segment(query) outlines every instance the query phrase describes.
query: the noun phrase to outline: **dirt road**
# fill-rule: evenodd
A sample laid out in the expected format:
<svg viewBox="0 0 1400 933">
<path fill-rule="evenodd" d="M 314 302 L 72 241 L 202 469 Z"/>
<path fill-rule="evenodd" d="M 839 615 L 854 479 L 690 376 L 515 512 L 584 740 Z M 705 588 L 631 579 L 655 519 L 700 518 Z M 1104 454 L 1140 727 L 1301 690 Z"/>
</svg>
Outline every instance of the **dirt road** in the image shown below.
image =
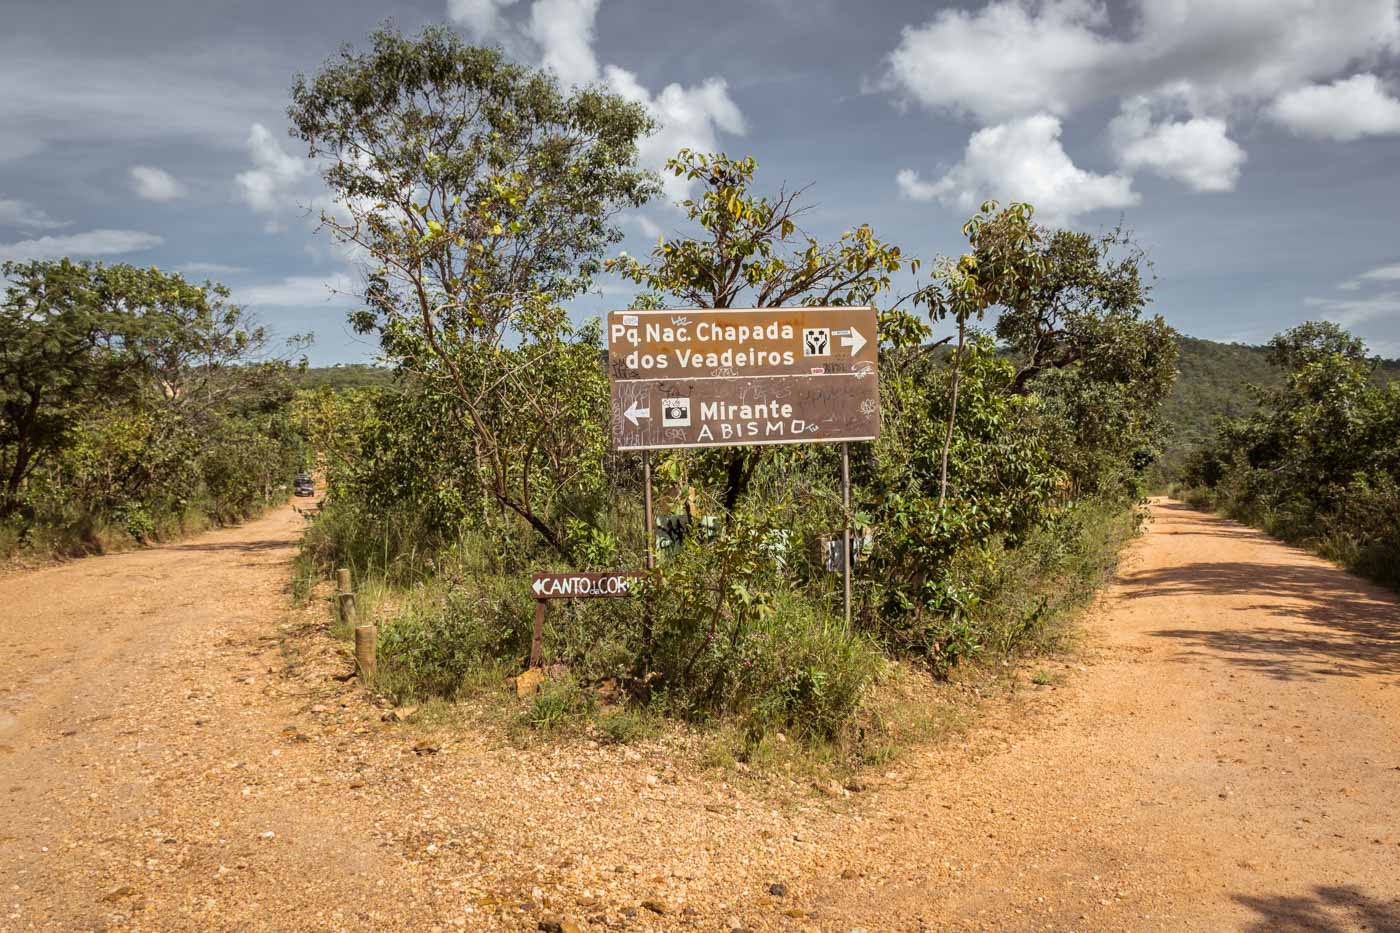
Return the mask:
<svg viewBox="0 0 1400 933">
<path fill-rule="evenodd" d="M 1400 930 L 1400 606 L 1392 596 L 1250 530 L 1167 503 L 1154 503 L 1151 531 L 1132 546 L 1119 580 L 1091 618 L 1083 657 L 1047 666 L 1058 683 L 1022 686 L 966 738 L 911 754 L 861 792 L 833 800 L 800 787 L 761 788 L 683 764 L 694 755 L 683 736 L 623 748 L 583 743 L 517 748 L 489 729 L 387 724 L 342 675 L 349 664 L 332 642 L 315 639 L 322 611 L 290 612 L 285 587 L 299 519 L 289 510 L 185 543 L 0 579 L 0 929 L 534 929 L 551 913 L 591 929 L 1115 929 Z"/>
</svg>

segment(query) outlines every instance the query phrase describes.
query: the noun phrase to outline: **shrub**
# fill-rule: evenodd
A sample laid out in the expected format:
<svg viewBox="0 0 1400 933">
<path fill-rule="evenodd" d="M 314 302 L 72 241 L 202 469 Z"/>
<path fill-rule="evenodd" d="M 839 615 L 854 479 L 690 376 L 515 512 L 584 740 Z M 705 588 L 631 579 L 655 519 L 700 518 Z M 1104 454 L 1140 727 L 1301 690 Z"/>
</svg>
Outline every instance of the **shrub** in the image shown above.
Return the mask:
<svg viewBox="0 0 1400 933">
<path fill-rule="evenodd" d="M 529 626 L 522 613 L 512 614 L 510 601 L 488 587 L 470 590 L 458 587 L 443 592 L 430 588 L 420 590 L 380 629 L 378 686 L 398 702 L 410 699 L 422 700 L 437 697 L 456 699 L 486 672 L 499 672 L 503 660 L 515 661 L 523 649 L 528 650 Z"/>
</svg>

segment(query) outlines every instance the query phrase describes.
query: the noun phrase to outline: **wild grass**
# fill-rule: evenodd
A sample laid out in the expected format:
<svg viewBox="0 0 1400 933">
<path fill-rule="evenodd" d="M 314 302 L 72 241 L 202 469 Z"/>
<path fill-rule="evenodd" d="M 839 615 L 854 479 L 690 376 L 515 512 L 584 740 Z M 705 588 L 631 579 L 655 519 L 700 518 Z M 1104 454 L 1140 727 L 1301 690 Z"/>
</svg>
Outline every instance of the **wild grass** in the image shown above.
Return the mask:
<svg viewBox="0 0 1400 933">
<path fill-rule="evenodd" d="M 1122 547 L 1140 527 L 1139 511 L 1088 502 L 1011 549 L 995 545 L 970 558 L 964 572 L 979 574 L 977 603 L 966 619 L 977 649 L 951 680 L 935 678 L 926 667 L 887 658 L 875 643 L 796 592 L 778 594 L 769 611 L 751 622 L 743 652 L 708 655 L 716 669 L 686 682 L 677 672 L 688 652 L 654 658 L 656 690 L 615 703 L 603 702 L 602 686 L 615 687 L 635 653 L 640 606 L 629 600 L 557 601 L 549 609 L 544 662 L 556 671 L 537 695 L 516 700 L 512 678 L 523 669 L 529 647 L 532 603 L 524 574 L 493 573 L 481 544 L 467 540 L 438 552 L 436 574 L 408 587 L 374 574 L 357 582 L 360 617 L 380 622 L 379 675 L 373 688 L 397 704 L 442 705 L 477 702 L 516 739 L 584 737 L 606 744 L 646 741 L 674 728 L 698 729 L 705 738 L 705 764 L 816 775 L 838 774 L 895 760 L 904 749 L 961 730 L 974 718 L 963 692 L 966 684 L 999 682 L 1018 658 L 1042 658 L 1072 647 L 1078 615 L 1113 572 Z M 337 636 L 351 638 L 350 627 L 335 627 Z"/>
</svg>

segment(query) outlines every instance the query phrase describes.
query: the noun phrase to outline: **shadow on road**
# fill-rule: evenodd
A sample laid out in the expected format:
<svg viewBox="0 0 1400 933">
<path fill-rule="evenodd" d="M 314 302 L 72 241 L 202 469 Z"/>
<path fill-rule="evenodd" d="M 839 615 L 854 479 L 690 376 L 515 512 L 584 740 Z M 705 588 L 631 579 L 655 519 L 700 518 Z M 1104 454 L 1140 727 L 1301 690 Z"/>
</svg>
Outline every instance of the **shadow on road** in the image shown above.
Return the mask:
<svg viewBox="0 0 1400 933">
<path fill-rule="evenodd" d="M 1245 623 L 1252 613 L 1284 624 L 1235 628 L 1176 628 L 1155 630 L 1150 635 L 1177 640 L 1212 654 L 1286 680 L 1327 676 L 1393 675 L 1400 671 L 1400 605 L 1393 595 L 1341 571 L 1324 566 L 1274 565 L 1252 562 L 1197 562 L 1125 575 L 1126 597 L 1149 600 L 1155 597 L 1210 596 L 1241 596 L 1251 600 L 1234 608 Z"/>
<path fill-rule="evenodd" d="M 266 539 L 266 540 L 220 543 L 188 543 L 167 545 L 156 549 L 166 551 L 201 552 L 254 552 L 274 550 L 293 546 L 294 542 L 286 539 Z"/>
<path fill-rule="evenodd" d="M 1293 933 L 1297 931 L 1319 931 L 1329 933 L 1356 930 L 1400 932 L 1400 900 L 1382 901 L 1370 897 L 1353 886 L 1316 886 L 1313 895 L 1264 897 L 1248 895 L 1235 895 L 1233 899 L 1257 913 L 1258 917 L 1245 928 L 1253 933 Z"/>
</svg>

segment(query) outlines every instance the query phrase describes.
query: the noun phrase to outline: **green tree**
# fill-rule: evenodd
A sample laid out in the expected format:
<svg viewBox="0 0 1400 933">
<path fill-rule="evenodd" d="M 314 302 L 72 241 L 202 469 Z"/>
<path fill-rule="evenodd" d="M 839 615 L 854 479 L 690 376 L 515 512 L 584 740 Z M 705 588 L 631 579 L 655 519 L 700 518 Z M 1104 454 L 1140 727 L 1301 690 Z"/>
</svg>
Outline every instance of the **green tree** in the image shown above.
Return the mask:
<svg viewBox="0 0 1400 933">
<path fill-rule="evenodd" d="M 141 298 L 125 290 L 121 277 L 105 269 L 63 260 L 54 262 L 5 263 L 0 270 L 9 283 L 0 310 L 0 483 L 0 518 L 19 510 L 21 486 L 41 465 L 63 447 L 84 411 L 99 400 L 113 400 L 135 391 L 139 357 L 127 350 L 124 338 L 132 336 L 135 322 L 125 308 L 126 300 Z"/>
<path fill-rule="evenodd" d="M 967 322 L 996 309 L 995 335 L 1017 365 L 1012 392 L 1043 395 L 1058 431 L 1051 442 L 1057 459 L 1066 465 L 1071 494 L 1102 492 L 1120 479 L 1134 483 L 1151 458 L 1159 407 L 1174 383 L 1177 352 L 1174 333 L 1160 316 L 1143 317 L 1150 293 L 1142 278 L 1147 256 L 1121 229 L 1100 236 L 1034 225 L 1030 205 L 1014 204 L 1004 209 L 989 201 L 964 228 L 971 250 L 957 260 L 941 259 L 934 282 L 914 296 L 927 307 L 934 321 L 951 318 L 958 322 L 958 344 L 963 345 Z M 951 406 L 944 441 L 945 455 L 952 441 L 961 353 L 954 354 Z"/>
<path fill-rule="evenodd" d="M 1273 338 L 1268 347 L 1269 360 L 1283 372 L 1280 386 L 1257 390 L 1258 408 L 1246 417 L 1221 421 L 1216 438 L 1188 460 L 1187 482 L 1214 488 L 1219 503 L 1231 514 L 1289 540 L 1309 546 L 1383 582 L 1400 585 L 1400 417 L 1400 386 L 1375 380 L 1378 361 L 1368 356 L 1364 343 L 1332 322 L 1306 322 Z"/>
<path fill-rule="evenodd" d="M 279 413 L 290 396 L 290 369 L 285 359 L 266 355 L 266 334 L 215 284 L 196 285 L 156 269 L 58 261 L 4 265 L 9 285 L 0 308 L 0 490 L 0 518 L 23 512 L 22 531 L 40 520 L 60 528 L 79 512 L 93 519 L 117 518 L 139 539 L 153 531 L 156 514 L 181 514 L 197 494 L 205 496 L 218 519 L 241 515 L 271 493 L 290 453 L 299 446 Z"/>
<path fill-rule="evenodd" d="M 947 491 L 948 460 L 956 420 L 961 366 L 969 318 L 981 321 L 988 310 L 996 305 L 1010 309 L 1025 305 L 1032 285 L 1044 269 L 1044 260 L 1035 249 L 1043 233 L 1031 223 L 1033 208 L 1028 204 L 1014 203 L 999 211 L 996 201 L 986 201 L 979 212 L 964 225 L 963 232 L 972 250 L 955 261 L 945 258 L 938 262 L 934 281 L 915 295 L 916 303 L 926 305 L 934 322 L 953 318 L 958 326 L 950 388 L 951 399 L 942 447 L 938 507 L 943 507 Z"/>
<path fill-rule="evenodd" d="M 639 206 L 658 190 L 656 179 L 636 166 L 637 141 L 653 128 L 645 108 L 593 87 L 565 95 L 551 76 L 506 62 L 499 50 L 469 47 L 449 28 L 430 28 L 410 40 L 387 28 L 374 33 L 369 53 L 344 49 L 312 78 L 299 77 L 292 90 L 291 120 L 310 157 L 319 160 L 338 205 L 322 214 L 323 225 L 340 241 L 358 247 L 369 260 L 368 308 L 354 317 L 357 329 L 377 333 L 387 356 L 445 404 L 446 414 L 469 439 L 482 488 L 500 507 L 516 514 L 555 548 L 565 548 L 551 505 L 578 461 L 577 437 L 562 429 L 574 418 L 601 419 L 587 407 L 597 402 L 568 379 L 536 381 L 540 367 L 564 367 L 577 376 L 598 363 L 596 330 L 572 328 L 560 304 L 588 288 L 604 248 L 622 238 L 612 219 L 621 208 Z M 574 432 L 596 430 L 584 422 Z"/>
</svg>

